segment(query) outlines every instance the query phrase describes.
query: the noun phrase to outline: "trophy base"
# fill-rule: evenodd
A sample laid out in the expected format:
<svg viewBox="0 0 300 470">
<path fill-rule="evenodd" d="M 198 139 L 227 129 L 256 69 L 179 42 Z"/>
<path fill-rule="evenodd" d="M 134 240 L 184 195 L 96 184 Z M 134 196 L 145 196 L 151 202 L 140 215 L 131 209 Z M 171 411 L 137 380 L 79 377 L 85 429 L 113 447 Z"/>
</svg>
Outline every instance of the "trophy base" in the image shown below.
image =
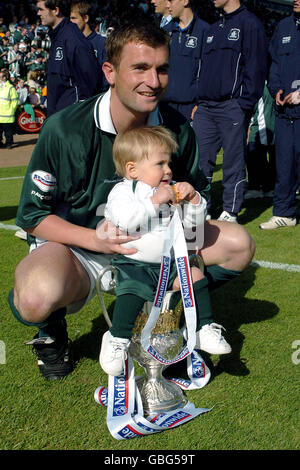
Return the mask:
<svg viewBox="0 0 300 470">
<path fill-rule="evenodd" d="M 145 416 L 150 417 L 176 409 L 184 407 L 188 401 L 180 387 L 162 377 L 160 378 L 149 378 L 145 375 L 136 379 L 137 386 L 140 392 Z"/>
</svg>

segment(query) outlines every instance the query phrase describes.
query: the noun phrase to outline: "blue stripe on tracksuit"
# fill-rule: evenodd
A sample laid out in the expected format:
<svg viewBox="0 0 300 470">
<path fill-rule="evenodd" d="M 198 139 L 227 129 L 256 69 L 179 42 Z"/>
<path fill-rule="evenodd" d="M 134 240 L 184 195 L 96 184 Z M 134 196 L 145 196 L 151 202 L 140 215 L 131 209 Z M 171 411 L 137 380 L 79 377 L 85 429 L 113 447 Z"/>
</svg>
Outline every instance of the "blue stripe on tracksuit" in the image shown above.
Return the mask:
<svg viewBox="0 0 300 470">
<path fill-rule="evenodd" d="M 200 165 L 206 177 L 211 178 L 214 170 L 217 150 L 223 147 L 223 210 L 237 214 L 241 209 L 246 182 L 245 157 L 247 131 L 251 114 L 256 103 L 262 95 L 267 72 L 267 42 L 264 28 L 260 21 L 243 6 L 231 13 L 224 15 L 222 19 L 212 25 L 206 34 L 203 47 L 201 69 L 199 80 L 199 105 L 194 117 L 193 127 L 197 136 L 200 149 Z"/>
<path fill-rule="evenodd" d="M 200 102 L 196 113 L 194 117 L 194 122 L 193 127 L 196 133 L 198 140 L 201 167 L 206 177 L 211 181 L 216 161 L 217 154 L 221 147 L 223 148 L 223 163 L 222 167 L 223 173 L 223 209 L 231 213 L 238 213 L 242 205 L 246 182 L 245 159 L 245 149 L 248 126 L 249 122 L 236 99 L 221 102 Z M 208 209 L 210 209 L 211 201 L 208 201 Z"/>
</svg>

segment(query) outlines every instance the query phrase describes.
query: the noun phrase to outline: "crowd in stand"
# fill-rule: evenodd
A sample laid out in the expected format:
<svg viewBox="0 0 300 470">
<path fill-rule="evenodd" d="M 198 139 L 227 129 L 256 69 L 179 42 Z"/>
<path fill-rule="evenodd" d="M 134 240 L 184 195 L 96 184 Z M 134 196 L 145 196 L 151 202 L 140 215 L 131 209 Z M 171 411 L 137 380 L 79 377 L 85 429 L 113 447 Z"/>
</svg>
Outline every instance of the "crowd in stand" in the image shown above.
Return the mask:
<svg viewBox="0 0 300 470">
<path fill-rule="evenodd" d="M 255 7 L 252 0 L 245 0 L 244 3 L 249 11 L 251 11 L 261 20 L 264 25 L 268 38 L 272 38 L 271 37 L 277 24 L 285 17 L 291 14 L 291 9 L 289 10 L 285 9 L 281 10 L 279 9 L 275 11 L 273 8 L 272 10 L 265 5 L 259 4 L 258 6 L 257 4 L 262 2 L 256 2 Z"/>
<path fill-rule="evenodd" d="M 0 5 L 0 70 L 7 70 L 9 74 L 9 80 L 23 97 L 19 99 L 19 106 L 29 101 L 36 106 L 47 107 L 47 63 L 51 44 L 48 33 L 48 28 L 42 25 L 37 13 L 36 0 L 27 0 L 21 3 L 15 0 Z M 132 0 L 100 0 L 94 2 L 95 10 L 93 27 L 98 34 L 105 36 L 108 28 L 123 20 L 134 8 L 142 8 L 146 14 L 155 17 L 153 3 L 149 0 L 144 1 Z M 278 12 L 271 11 L 265 6 L 261 5 L 253 7 L 253 1 L 244 0 L 247 8 L 258 16 L 264 24 L 268 37 L 270 38 L 278 21 L 291 13 L 286 11 Z M 203 0 L 195 3 L 196 12 L 200 18 L 211 24 L 219 17 L 212 0 Z M 24 93 L 28 96 L 24 101 Z"/>
<path fill-rule="evenodd" d="M 47 28 L 42 25 L 36 13 L 35 0 L 26 0 L 21 5 L 16 1 L 12 1 L 0 6 L 0 68 L 8 68 L 11 80 L 15 82 L 20 77 L 26 80 L 34 80 L 39 86 L 43 85 L 45 81 L 48 55 L 50 44 Z M 154 15 L 154 9 L 150 1 L 101 1 L 96 2 L 98 8 L 94 27 L 99 34 L 105 35 L 106 29 L 122 18 L 124 13 L 128 11 L 128 3 L 133 8 L 143 8 L 150 15 Z M 277 22 L 290 12 L 272 12 L 265 6 L 253 6 L 251 1 L 244 1 L 249 10 L 254 12 L 264 24 L 268 37 L 271 37 Z M 209 23 L 213 23 L 216 19 L 218 14 L 211 0 L 203 0 L 195 7 L 198 16 Z"/>
<path fill-rule="evenodd" d="M 41 25 L 40 21 L 36 16 L 33 21 L 30 16 L 25 14 L 20 17 L 16 15 L 6 16 L 0 12 L 0 70 L 8 70 L 10 82 L 14 85 L 19 93 L 19 105 L 23 105 L 27 101 L 32 104 L 46 106 L 46 73 L 50 42 L 47 32 L 47 28 Z"/>
</svg>

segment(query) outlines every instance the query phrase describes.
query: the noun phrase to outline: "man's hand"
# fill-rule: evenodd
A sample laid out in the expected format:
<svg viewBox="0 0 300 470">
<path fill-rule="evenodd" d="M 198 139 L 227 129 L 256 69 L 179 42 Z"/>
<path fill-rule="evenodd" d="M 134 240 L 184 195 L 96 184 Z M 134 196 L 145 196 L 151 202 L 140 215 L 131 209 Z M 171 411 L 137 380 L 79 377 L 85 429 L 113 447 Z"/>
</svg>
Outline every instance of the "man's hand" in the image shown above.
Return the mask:
<svg viewBox="0 0 300 470">
<path fill-rule="evenodd" d="M 120 231 L 115 225 L 108 221 L 102 221 L 97 227 L 95 233 L 95 245 L 96 251 L 106 254 L 112 254 L 116 253 L 126 255 L 131 255 L 136 253 L 138 249 L 132 248 L 127 248 L 123 246 L 123 244 L 132 241 L 139 239 L 140 237 L 129 236 Z"/>
<path fill-rule="evenodd" d="M 300 103 L 300 93 L 297 91 L 289 93 L 284 99 L 282 103 L 292 105 L 296 105 Z"/>
<path fill-rule="evenodd" d="M 282 99 L 281 98 L 282 93 L 283 95 L 283 90 L 281 89 L 277 92 L 275 100 L 276 101 L 276 105 L 281 106 L 285 105 L 284 104 L 284 100 Z"/>
<path fill-rule="evenodd" d="M 191 120 L 195 119 L 194 118 L 195 113 L 197 110 L 198 106 L 196 104 L 192 110 L 191 115 Z"/>
</svg>

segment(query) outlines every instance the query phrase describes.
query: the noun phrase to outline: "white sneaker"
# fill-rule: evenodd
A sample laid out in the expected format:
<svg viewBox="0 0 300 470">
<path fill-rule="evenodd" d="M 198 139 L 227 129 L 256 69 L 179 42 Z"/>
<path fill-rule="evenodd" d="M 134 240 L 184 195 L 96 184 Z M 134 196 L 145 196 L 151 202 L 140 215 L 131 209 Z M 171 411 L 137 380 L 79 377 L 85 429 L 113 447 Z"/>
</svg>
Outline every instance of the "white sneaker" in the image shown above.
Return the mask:
<svg viewBox="0 0 300 470">
<path fill-rule="evenodd" d="M 271 229 L 275 229 L 283 227 L 291 227 L 296 226 L 297 221 L 295 217 L 293 218 L 288 217 L 272 216 L 268 221 L 259 225 L 259 228 L 266 230 Z"/>
<path fill-rule="evenodd" d="M 111 335 L 110 330 L 103 334 L 101 349 L 99 359 L 100 364 L 103 370 L 109 375 L 118 376 L 124 373 L 125 367 L 125 361 L 127 357 L 127 353 L 130 342 L 130 339 L 115 337 Z"/>
<path fill-rule="evenodd" d="M 15 236 L 21 239 L 26 240 L 27 240 L 27 232 L 26 232 L 22 229 L 21 228 L 15 232 Z"/>
<path fill-rule="evenodd" d="M 247 190 L 244 195 L 244 200 L 251 199 L 263 198 L 264 196 L 264 194 L 262 190 Z"/>
<path fill-rule="evenodd" d="M 223 326 L 215 323 L 211 323 L 203 326 L 200 330 L 196 332 L 196 347 L 211 354 L 227 354 L 232 351 L 231 347 L 227 342 L 222 335 L 222 329 L 225 330 Z"/>
<path fill-rule="evenodd" d="M 222 221 L 226 221 L 234 223 L 237 223 L 237 216 L 231 216 L 227 211 L 223 211 L 219 217 L 218 220 Z"/>
</svg>

